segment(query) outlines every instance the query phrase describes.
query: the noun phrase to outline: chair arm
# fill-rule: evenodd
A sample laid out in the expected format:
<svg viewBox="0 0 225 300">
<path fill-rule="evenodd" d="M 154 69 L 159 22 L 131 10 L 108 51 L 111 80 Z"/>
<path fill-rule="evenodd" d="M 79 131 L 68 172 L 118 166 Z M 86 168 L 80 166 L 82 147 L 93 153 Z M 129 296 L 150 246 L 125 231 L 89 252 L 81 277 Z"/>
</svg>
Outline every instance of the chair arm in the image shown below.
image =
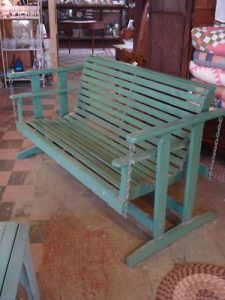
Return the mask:
<svg viewBox="0 0 225 300">
<path fill-rule="evenodd" d="M 31 97 L 33 101 L 33 105 L 34 115 L 35 118 L 43 118 L 43 106 L 41 101 L 42 97 L 57 94 L 59 95 L 59 113 L 61 117 L 67 114 L 69 110 L 68 99 L 68 92 L 75 91 L 74 87 L 68 88 L 67 73 L 76 71 L 80 70 L 84 67 L 80 65 L 78 66 L 71 66 L 59 68 L 51 68 L 42 70 L 38 70 L 25 72 L 14 73 L 10 73 L 8 77 L 13 80 L 14 79 L 22 77 L 30 77 L 31 83 L 31 92 L 16 95 L 12 95 L 10 98 L 14 100 L 17 100 L 18 108 L 19 121 L 22 121 L 23 114 L 22 113 L 22 104 L 23 98 L 27 97 Z M 40 75 L 47 74 L 54 74 L 58 76 L 58 89 L 42 90 L 40 82 Z"/>
<path fill-rule="evenodd" d="M 134 144 L 143 141 L 147 140 L 154 137 L 159 137 L 165 135 L 170 134 L 180 129 L 190 127 L 188 126 L 193 126 L 197 124 L 223 116 L 225 116 L 225 109 L 216 109 L 209 111 L 200 113 L 196 115 L 188 117 L 158 126 L 151 129 L 145 130 L 140 130 L 131 134 L 127 135 L 126 141 L 130 144 Z"/>
<path fill-rule="evenodd" d="M 132 157 L 132 164 L 143 161 L 143 160 L 152 159 L 156 157 L 156 148 L 145 151 L 141 151 L 137 153 L 135 153 Z M 118 168 L 125 167 L 123 166 L 128 166 L 130 160 L 129 156 L 124 156 L 117 159 L 114 159 L 112 162 L 112 166 Z"/>
<path fill-rule="evenodd" d="M 79 65 L 75 66 L 71 66 L 56 68 L 51 68 L 39 70 L 31 70 L 33 71 L 18 72 L 10 73 L 6 76 L 10 79 L 15 79 L 23 77 L 29 77 L 35 75 L 45 75 L 49 74 L 54 73 L 68 72 L 81 70 L 83 67 L 83 65 Z"/>
<path fill-rule="evenodd" d="M 23 93 L 10 95 L 10 99 L 15 100 L 26 98 L 41 97 L 48 96 L 65 92 L 75 92 L 79 91 L 79 88 L 77 87 L 72 87 L 74 88 L 60 89 L 53 89 L 39 92 L 33 93 L 31 92 L 27 93 Z"/>
<path fill-rule="evenodd" d="M 148 149 L 145 151 L 139 151 L 132 156 L 132 162 L 133 164 L 136 163 L 149 159 L 155 159 L 157 155 L 157 148 L 156 146 L 152 146 L 152 147 Z M 123 166 L 128 166 L 130 159 L 128 155 L 113 160 L 112 162 L 112 166 L 118 168 L 125 167 Z M 171 149 L 172 152 L 175 153 L 181 149 L 182 149 L 187 146 L 188 141 L 186 140 L 182 140 L 184 141 L 177 142 L 177 141 L 172 144 Z"/>
</svg>

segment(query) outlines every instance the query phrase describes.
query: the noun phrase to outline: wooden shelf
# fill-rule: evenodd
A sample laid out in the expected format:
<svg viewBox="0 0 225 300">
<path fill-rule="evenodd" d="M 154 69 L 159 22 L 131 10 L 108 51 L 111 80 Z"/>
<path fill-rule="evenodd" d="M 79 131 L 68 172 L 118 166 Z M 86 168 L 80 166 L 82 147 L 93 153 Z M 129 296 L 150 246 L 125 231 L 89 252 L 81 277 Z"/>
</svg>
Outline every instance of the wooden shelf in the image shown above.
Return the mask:
<svg viewBox="0 0 225 300">
<path fill-rule="evenodd" d="M 56 8 L 59 9 L 128 9 L 128 6 L 124 4 L 81 4 L 75 4 L 69 3 L 67 4 L 56 4 Z M 42 5 L 43 9 L 48 8 L 48 5 L 46 4 Z"/>
<path fill-rule="evenodd" d="M 40 51 L 43 49 L 37 48 L 18 48 L 12 49 L 6 48 L 8 49 L 2 48 L 2 51 L 6 52 L 10 52 L 23 51 Z"/>
<path fill-rule="evenodd" d="M 13 17 L 0 17 L 0 20 L 39 20 L 39 17 L 37 16 L 34 17 L 28 16 L 15 17 L 17 16 Z"/>
<path fill-rule="evenodd" d="M 93 38 L 91 36 L 87 36 L 77 37 L 73 36 L 75 37 L 71 37 L 71 40 L 89 40 Z M 116 37 L 110 36 L 105 36 L 105 40 L 110 40 L 115 41 L 119 39 L 119 36 L 114 36 Z M 65 39 L 66 40 L 69 38 L 66 36 L 60 36 L 59 34 L 58 38 L 61 40 Z M 101 39 L 102 41 L 102 36 L 95 36 L 95 40 Z"/>
</svg>

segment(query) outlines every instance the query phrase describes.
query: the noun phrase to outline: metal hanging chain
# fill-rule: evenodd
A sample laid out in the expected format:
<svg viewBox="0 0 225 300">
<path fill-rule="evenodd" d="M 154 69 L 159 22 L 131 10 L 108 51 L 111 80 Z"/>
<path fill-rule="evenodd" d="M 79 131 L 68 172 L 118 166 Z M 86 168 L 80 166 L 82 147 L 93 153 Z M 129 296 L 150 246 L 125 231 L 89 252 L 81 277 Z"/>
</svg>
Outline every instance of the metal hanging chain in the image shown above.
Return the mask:
<svg viewBox="0 0 225 300">
<path fill-rule="evenodd" d="M 18 120 L 18 109 L 16 100 L 12 100 L 13 107 L 13 111 L 15 122 L 16 124 Z M 9 80 L 10 94 L 12 95 L 14 91 L 13 82 L 13 80 Z"/>
<path fill-rule="evenodd" d="M 217 150 L 218 148 L 218 146 L 220 135 L 223 119 L 223 117 L 219 117 L 218 120 L 218 124 L 217 128 L 216 137 L 214 143 L 213 153 L 211 159 L 209 170 L 209 178 L 212 179 L 213 171 L 215 163 Z"/>
<path fill-rule="evenodd" d="M 127 218 L 128 201 L 129 197 L 130 187 L 131 177 L 132 171 L 132 167 L 134 164 L 133 157 L 135 150 L 135 144 L 133 144 L 129 146 L 129 155 L 128 170 L 126 184 L 126 188 L 124 200 L 123 217 L 126 218 Z"/>
</svg>

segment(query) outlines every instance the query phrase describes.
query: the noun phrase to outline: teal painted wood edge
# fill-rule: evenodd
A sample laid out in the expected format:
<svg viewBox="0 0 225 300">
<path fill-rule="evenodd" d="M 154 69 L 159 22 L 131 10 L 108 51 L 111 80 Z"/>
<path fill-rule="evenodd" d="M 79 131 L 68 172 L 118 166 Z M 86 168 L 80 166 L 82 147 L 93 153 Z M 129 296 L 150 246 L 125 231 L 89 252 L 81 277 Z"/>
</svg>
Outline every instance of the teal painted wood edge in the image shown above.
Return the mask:
<svg viewBox="0 0 225 300">
<path fill-rule="evenodd" d="M 43 106 L 41 101 L 41 97 L 39 96 L 35 96 L 37 97 L 33 97 L 32 100 L 33 105 L 34 115 L 36 118 L 42 118 L 43 114 Z M 41 84 L 40 79 L 38 75 L 33 75 L 31 78 L 31 89 L 33 93 L 40 93 L 41 89 Z"/>
<path fill-rule="evenodd" d="M 152 231 L 153 227 L 153 222 L 151 218 L 145 213 L 134 205 L 130 203 L 128 205 L 128 214 L 137 221 L 141 224 L 148 230 Z"/>
<path fill-rule="evenodd" d="M 159 251 L 173 243 L 175 241 L 181 238 L 185 235 L 187 234 L 208 222 L 212 221 L 215 217 L 215 213 L 205 213 L 205 214 L 198 216 L 194 217 L 187 222 L 181 224 L 168 231 L 162 236 L 160 238 L 154 239 L 146 243 L 139 248 L 131 254 L 126 258 L 126 264 L 130 267 L 136 266 L 138 263 L 142 262 L 145 258 L 149 257 L 155 253 Z"/>
<path fill-rule="evenodd" d="M 146 78 L 149 74 L 154 77 L 158 80 L 166 83 L 167 84 L 172 82 L 175 86 L 179 85 L 186 84 L 188 89 L 191 86 L 201 87 L 202 88 L 208 93 L 209 90 L 212 91 L 216 88 L 212 85 L 189 80 L 184 78 L 155 71 L 145 68 L 138 67 L 127 63 L 116 60 L 113 61 L 112 59 L 106 57 L 102 57 L 91 55 L 86 59 L 92 63 L 102 64 L 102 60 L 106 62 L 115 69 L 119 69 L 120 71 L 121 67 L 124 71 L 130 71 L 133 73 L 142 73 L 139 75 L 145 74 Z M 141 70 L 139 71 L 135 72 L 137 71 L 135 70 Z"/>
<path fill-rule="evenodd" d="M 147 184 L 141 185 L 141 183 L 138 187 L 130 190 L 129 199 L 129 200 L 133 200 L 134 199 L 145 195 L 155 191 L 155 185 L 151 184 Z M 170 176 L 169 179 L 169 185 L 173 184 L 180 181 L 184 176 L 184 172 L 183 171 L 179 171 L 175 176 Z"/>
<path fill-rule="evenodd" d="M 80 70 L 82 70 L 83 66 L 84 65 L 79 65 L 75 66 L 72 66 L 56 68 L 50 68 L 41 70 L 37 70 L 24 72 L 17 72 L 8 74 L 7 77 L 10 79 L 15 79 L 20 78 L 25 76 L 28 77 L 35 75 L 50 74 L 55 73 L 66 72 L 70 72 Z"/>
<path fill-rule="evenodd" d="M 31 253 L 30 245 L 28 243 L 25 252 L 23 268 L 28 282 L 30 293 L 31 293 L 33 298 L 30 299 L 34 300 L 40 300 L 40 294 L 37 280 L 34 268 L 34 266 Z"/>
<path fill-rule="evenodd" d="M 27 275 L 24 264 L 22 265 L 22 269 L 21 271 L 19 283 L 21 284 L 26 291 L 26 292 L 28 299 L 35 300 L 37 299 L 32 295 L 31 290 L 28 279 L 27 280 Z M 18 300 L 23 300 L 22 298 Z"/>
<path fill-rule="evenodd" d="M 167 207 L 171 210 L 179 214 L 180 215 L 182 214 L 183 206 L 182 204 L 181 204 L 176 200 L 170 197 L 167 197 Z"/>
<path fill-rule="evenodd" d="M 144 151 L 139 151 L 133 155 L 132 160 L 133 164 L 149 159 L 153 160 L 155 161 L 157 154 L 156 156 L 157 150 L 156 152 L 156 147 L 151 146 L 149 146 L 149 149 L 148 149 Z M 112 162 L 112 166 L 118 168 L 120 168 L 129 164 L 129 156 L 124 156 L 113 160 Z M 171 152 L 175 153 L 181 149 L 187 146 L 187 141 L 185 140 L 186 141 L 181 140 L 183 141 L 175 142 L 171 147 Z M 151 147 L 153 148 L 152 150 Z"/>
<path fill-rule="evenodd" d="M 38 154 L 43 153 L 43 151 L 37 147 L 36 146 L 32 146 L 34 147 L 31 147 L 20 152 L 16 154 L 16 158 L 19 160 L 22 160 L 28 157 Z"/>
<path fill-rule="evenodd" d="M 5 224 L 5 227 L 1 226 L 1 235 L 2 237 L 0 245 L 0 296 L 3 287 L 5 275 L 6 273 L 8 264 L 10 260 L 11 252 L 11 251 L 13 247 L 14 241 L 18 228 L 18 224 L 14 222 L 6 223 L 2 223 L 1 221 L 1 224 Z"/>
<path fill-rule="evenodd" d="M 75 177 L 87 187 L 100 197 L 103 200 L 116 211 L 121 215 L 123 211 L 123 203 L 118 200 L 118 195 L 110 190 L 100 182 L 95 179 L 87 170 L 84 166 L 75 161 L 75 159 L 71 158 L 64 153 L 59 151 L 58 149 L 55 149 L 49 144 L 39 137 L 27 127 L 22 124 L 17 124 L 17 128 L 23 135 L 29 139 L 53 159 L 66 170 Z"/>
<path fill-rule="evenodd" d="M 193 211 L 195 201 L 198 176 L 200 156 L 202 140 L 203 128 L 204 123 L 198 123 L 198 124 L 192 127 L 191 132 L 188 157 L 187 163 L 185 183 L 184 197 L 183 206 L 182 219 L 184 222 L 190 219 L 191 219 Z"/>
<path fill-rule="evenodd" d="M 221 116 L 225 116 L 225 109 L 216 109 L 211 111 L 200 113 L 196 115 L 189 117 L 184 118 L 180 120 L 168 123 L 165 124 L 154 128 L 149 130 L 141 130 L 127 136 L 127 142 L 131 144 L 137 143 L 144 140 L 159 136 L 164 135 L 175 132 L 176 130 L 184 128 L 195 125 L 199 123 L 200 123 L 217 118 Z"/>
<path fill-rule="evenodd" d="M 214 86 L 210 85 L 211 89 L 210 89 L 206 98 L 202 106 L 202 111 L 208 111 L 212 102 L 213 97 L 215 93 L 216 87 L 217 86 Z"/>
<path fill-rule="evenodd" d="M 209 178 L 209 166 L 206 165 L 202 163 L 200 163 L 199 166 L 199 172 L 198 170 L 199 175 L 203 176 L 207 178 Z"/>
<path fill-rule="evenodd" d="M 60 117 L 62 117 L 67 114 L 69 113 L 68 94 L 67 87 L 68 89 L 68 73 L 66 72 L 60 72 L 58 75 L 58 85 L 60 89 L 65 89 L 65 91 L 63 92 L 59 92 L 59 99 L 60 113 Z"/>
<path fill-rule="evenodd" d="M 144 160 L 150 159 L 155 160 L 156 156 L 156 150 L 155 148 L 153 149 L 149 149 L 145 151 L 140 151 L 134 154 L 132 158 L 133 165 L 134 164 L 140 162 Z M 128 166 L 130 160 L 129 156 L 123 156 L 123 157 L 116 159 L 115 158 L 112 162 L 112 166 L 117 167 L 115 168 L 120 168 L 124 166 Z"/>
<path fill-rule="evenodd" d="M 19 224 L 17 233 L 15 237 L 14 245 L 11 253 L 11 257 L 8 266 L 0 299 L 3 300 L 15 299 L 20 276 L 22 268 L 25 252 L 26 247 L 28 242 L 28 238 L 29 228 L 27 224 Z"/>
<path fill-rule="evenodd" d="M 159 140 L 157 148 L 156 174 L 155 185 L 154 203 L 153 224 L 153 238 L 157 238 L 163 235 L 165 231 L 166 215 L 167 201 L 168 185 L 169 181 L 168 177 L 169 171 L 169 164 L 171 145 L 171 135 L 166 135 L 168 136 L 164 136 Z"/>
<path fill-rule="evenodd" d="M 9 96 L 10 99 L 15 100 L 22 98 L 31 98 L 39 96 L 44 97 L 44 96 L 48 96 L 56 94 L 58 94 L 66 92 L 70 93 L 74 92 L 78 92 L 79 90 L 80 89 L 76 87 L 70 88 L 72 87 L 69 87 L 65 89 L 59 89 L 61 88 L 55 89 L 46 90 L 38 92 L 34 92 L 15 94 Z M 55 101 L 55 99 L 52 99 L 52 101 Z"/>
</svg>

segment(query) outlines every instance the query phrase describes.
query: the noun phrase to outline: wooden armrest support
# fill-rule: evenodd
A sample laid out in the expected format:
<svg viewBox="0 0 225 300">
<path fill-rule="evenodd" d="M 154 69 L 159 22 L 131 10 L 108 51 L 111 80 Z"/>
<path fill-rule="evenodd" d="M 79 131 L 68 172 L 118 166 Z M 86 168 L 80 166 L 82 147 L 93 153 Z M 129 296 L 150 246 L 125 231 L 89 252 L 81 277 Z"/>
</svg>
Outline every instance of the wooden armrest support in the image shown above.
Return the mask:
<svg viewBox="0 0 225 300">
<path fill-rule="evenodd" d="M 43 116 L 42 111 L 43 113 L 42 97 L 56 94 L 59 95 L 59 102 L 60 108 L 59 112 L 60 116 L 65 116 L 68 112 L 68 93 L 76 90 L 76 88 L 69 88 L 68 86 L 67 73 L 76 71 L 81 70 L 84 66 L 79 65 L 77 66 L 73 66 L 58 68 L 51 68 L 42 70 L 14 73 L 9 74 L 9 78 L 13 80 L 14 79 L 22 77 L 30 77 L 31 81 L 31 92 L 25 93 L 18 95 L 12 95 L 10 98 L 13 100 L 18 100 L 18 111 L 19 121 L 22 121 L 23 116 L 22 111 L 22 102 L 23 98 L 28 97 L 32 97 L 34 113 L 35 118 L 40 118 Z M 53 74 L 53 73 L 57 74 L 59 81 L 58 88 L 56 89 L 42 90 L 39 76 L 45 74 Z"/>
<path fill-rule="evenodd" d="M 132 162 L 133 164 L 136 163 L 149 159 L 153 160 L 156 158 L 157 154 L 157 148 L 156 146 L 149 149 L 146 151 L 139 151 L 139 152 L 134 154 L 132 158 Z M 124 156 L 117 159 L 114 159 L 112 162 L 112 166 L 119 168 L 126 166 L 128 166 L 129 162 L 129 156 Z M 171 149 L 171 152 L 175 153 L 181 149 L 182 149 L 187 146 L 188 141 L 182 140 L 184 141 L 172 143 L 174 144 L 172 145 Z"/>
<path fill-rule="evenodd" d="M 127 136 L 127 139 L 126 139 L 129 144 L 134 144 L 143 141 L 147 140 L 154 137 L 159 137 L 165 135 L 170 134 L 180 129 L 185 128 L 196 125 L 197 124 L 223 116 L 225 116 L 225 109 L 215 109 L 215 110 L 204 112 L 181 120 L 175 121 L 156 127 L 155 127 L 150 130 L 141 130 Z"/>
<path fill-rule="evenodd" d="M 66 92 L 78 92 L 79 90 L 79 88 L 75 87 L 74 88 L 60 89 L 54 89 L 38 92 L 34 93 L 30 92 L 31 93 L 25 93 L 10 95 L 10 99 L 15 100 L 26 98 L 41 97 L 48 96 L 56 94 L 58 95 L 58 94 Z"/>
<path fill-rule="evenodd" d="M 157 152 L 155 148 L 147 151 L 142 151 L 137 153 L 133 155 L 132 160 L 132 164 L 143 161 L 144 160 L 150 159 L 154 159 L 156 156 L 156 152 Z M 115 168 L 120 168 L 129 164 L 129 156 L 123 156 L 123 157 L 116 159 L 115 158 L 112 162 L 112 166 L 117 167 Z"/>
<path fill-rule="evenodd" d="M 70 72 L 80 70 L 82 70 L 83 66 L 82 65 L 78 65 L 76 66 L 71 66 L 56 68 L 51 68 L 40 70 L 36 70 L 23 72 L 19 72 L 11 73 L 7 75 L 9 79 L 13 79 L 12 80 L 17 78 L 34 76 L 38 75 L 42 75 L 65 72 Z"/>
</svg>

